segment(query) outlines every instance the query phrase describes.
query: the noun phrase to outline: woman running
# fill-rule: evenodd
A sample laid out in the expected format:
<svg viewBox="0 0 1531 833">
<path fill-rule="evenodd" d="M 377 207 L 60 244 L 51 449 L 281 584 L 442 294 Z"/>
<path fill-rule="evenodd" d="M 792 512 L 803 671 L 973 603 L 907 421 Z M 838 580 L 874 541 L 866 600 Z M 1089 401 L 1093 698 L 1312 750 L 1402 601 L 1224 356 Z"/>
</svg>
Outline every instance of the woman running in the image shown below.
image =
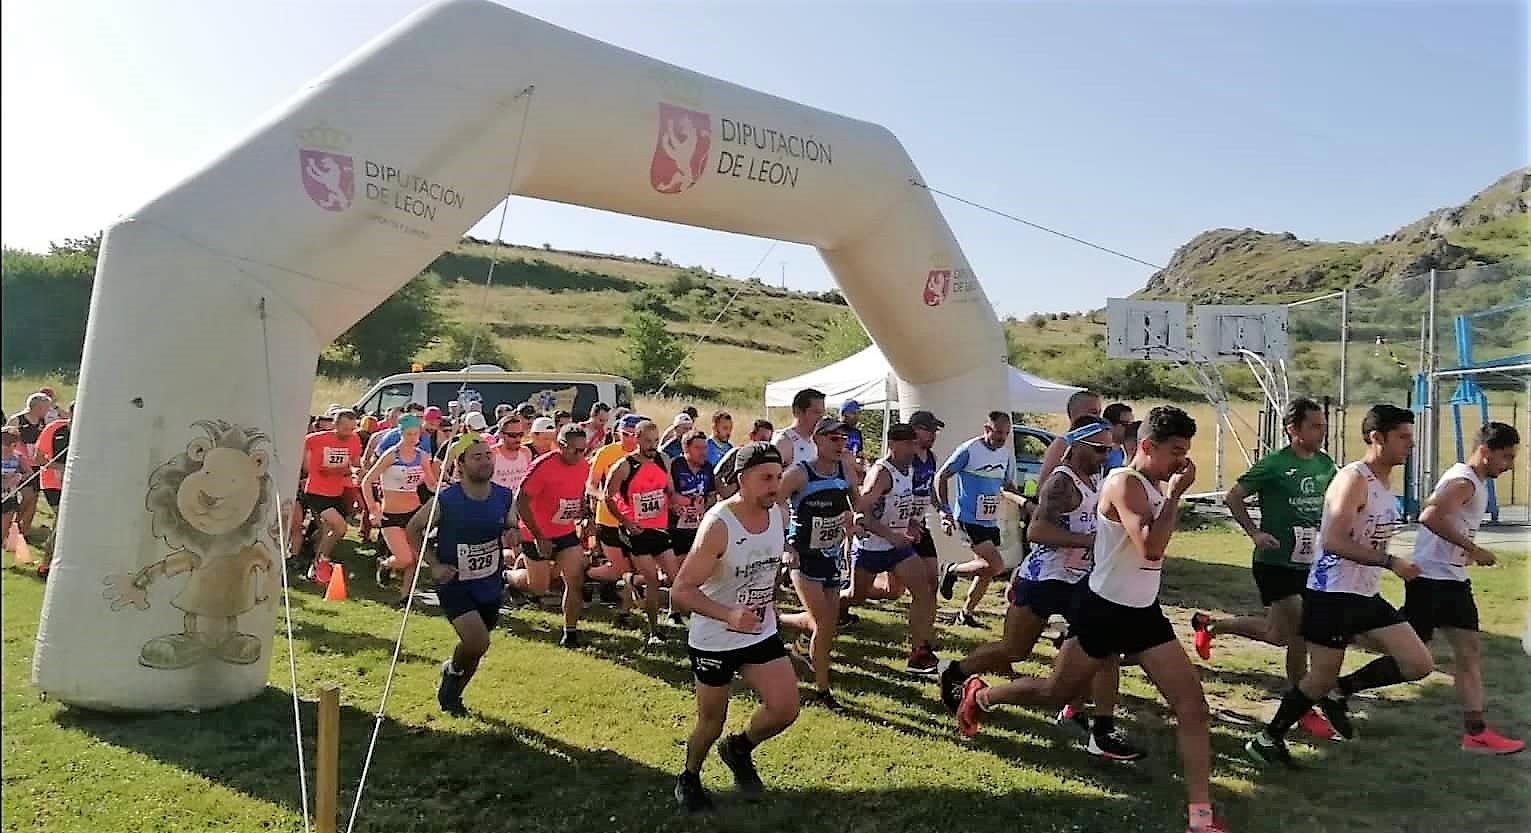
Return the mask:
<svg viewBox="0 0 1531 833">
<path fill-rule="evenodd" d="M 414 590 L 415 566 L 418 555 L 408 541 L 406 527 L 421 505 L 420 488 L 422 484 L 434 491 L 437 484 L 437 476 L 432 458 L 419 447 L 423 424 L 418 416 L 406 415 L 399 420 L 400 438 L 399 444 L 383 452 L 364 477 L 361 486 L 363 496 L 368 502 L 368 513 L 380 519 L 379 528 L 390 555 L 379 556 L 376 576 L 379 586 L 386 586 L 393 572 L 402 572 L 407 577 L 403 583 L 398 606 L 404 606 Z M 371 487 L 374 482 L 380 483 L 382 496 L 380 507 Z"/>
<path fill-rule="evenodd" d="M 31 473 L 31 465 L 24 452 L 26 447 L 19 429 L 13 426 L 5 426 L 0 434 L 0 496 L 3 500 L 3 505 L 0 509 L 0 539 L 9 545 L 11 529 L 21 515 L 20 485 Z"/>
</svg>

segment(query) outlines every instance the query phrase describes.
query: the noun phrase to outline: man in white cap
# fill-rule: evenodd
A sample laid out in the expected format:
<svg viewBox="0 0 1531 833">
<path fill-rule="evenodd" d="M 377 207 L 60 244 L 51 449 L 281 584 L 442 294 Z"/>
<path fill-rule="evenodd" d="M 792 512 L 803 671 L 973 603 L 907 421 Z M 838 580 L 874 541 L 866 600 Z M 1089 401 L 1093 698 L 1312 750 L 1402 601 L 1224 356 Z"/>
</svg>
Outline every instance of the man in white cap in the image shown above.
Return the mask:
<svg viewBox="0 0 1531 833">
<path fill-rule="evenodd" d="M 531 422 L 531 442 L 533 457 L 539 456 L 553 450 L 556 430 L 554 421 L 549 417 L 537 417 Z"/>
<path fill-rule="evenodd" d="M 693 429 L 694 421 L 690 414 L 683 412 L 677 414 L 669 427 L 661 438 L 660 449 L 668 459 L 673 460 L 681 456 L 684 450 L 684 439 Z"/>
</svg>

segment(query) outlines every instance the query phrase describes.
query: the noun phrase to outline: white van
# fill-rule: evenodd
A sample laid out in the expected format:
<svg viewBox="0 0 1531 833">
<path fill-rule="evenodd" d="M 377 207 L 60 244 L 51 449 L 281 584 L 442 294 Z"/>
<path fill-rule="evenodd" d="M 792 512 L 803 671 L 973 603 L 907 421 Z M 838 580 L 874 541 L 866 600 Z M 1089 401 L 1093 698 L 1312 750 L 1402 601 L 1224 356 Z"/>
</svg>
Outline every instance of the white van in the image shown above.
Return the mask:
<svg viewBox="0 0 1531 833">
<path fill-rule="evenodd" d="M 475 364 L 458 371 L 418 372 L 392 375 L 377 382 L 357 401 L 357 413 L 382 415 L 391 408 L 417 402 L 447 410 L 451 401 L 481 401 L 483 413 L 491 418 L 497 405 L 531 402 L 544 412 L 568 409 L 577 421 L 588 418 L 592 406 L 601 401 L 614 407 L 632 407 L 633 391 L 629 380 L 613 375 L 584 373 L 509 372 L 496 365 Z"/>
</svg>

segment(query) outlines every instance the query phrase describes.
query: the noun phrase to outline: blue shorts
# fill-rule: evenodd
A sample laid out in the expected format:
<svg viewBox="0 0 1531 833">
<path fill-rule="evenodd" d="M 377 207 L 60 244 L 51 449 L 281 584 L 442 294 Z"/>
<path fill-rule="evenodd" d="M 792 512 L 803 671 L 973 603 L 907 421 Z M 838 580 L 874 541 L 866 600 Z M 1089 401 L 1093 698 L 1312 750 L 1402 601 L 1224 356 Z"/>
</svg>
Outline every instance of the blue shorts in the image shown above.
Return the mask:
<svg viewBox="0 0 1531 833">
<path fill-rule="evenodd" d="M 456 581 L 437 586 L 436 590 L 440 609 L 449 621 L 454 621 L 461 616 L 470 613 L 477 612 L 484 622 L 486 629 L 493 630 L 499 619 L 499 612 L 503 599 L 503 592 L 496 592 L 491 594 L 480 591 L 475 592 L 463 584 Z"/>
<path fill-rule="evenodd" d="M 841 564 L 842 552 L 840 546 L 824 550 L 809 549 L 800 552 L 800 563 L 795 572 L 799 573 L 806 579 L 829 586 L 840 587 L 842 580 Z"/>
<path fill-rule="evenodd" d="M 1006 596 L 1012 605 L 1025 608 L 1044 621 L 1056 614 L 1068 618 L 1074 606 L 1079 588 L 1083 582 L 1073 583 L 1057 579 L 1036 581 L 1023 578 L 1020 571 L 1016 571 Z"/>
<path fill-rule="evenodd" d="M 881 550 L 857 548 L 854 555 L 854 569 L 874 574 L 890 572 L 900 563 L 909 557 L 914 557 L 915 553 L 912 547 L 897 547 L 886 550 Z"/>
</svg>

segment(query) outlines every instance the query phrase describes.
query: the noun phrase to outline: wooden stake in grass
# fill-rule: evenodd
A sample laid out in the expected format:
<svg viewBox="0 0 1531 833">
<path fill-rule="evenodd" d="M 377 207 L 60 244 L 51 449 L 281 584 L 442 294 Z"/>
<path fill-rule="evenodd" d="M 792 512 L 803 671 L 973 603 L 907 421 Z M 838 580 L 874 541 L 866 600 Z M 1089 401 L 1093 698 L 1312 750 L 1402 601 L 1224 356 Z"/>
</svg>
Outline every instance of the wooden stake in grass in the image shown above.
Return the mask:
<svg viewBox="0 0 1531 833">
<path fill-rule="evenodd" d="M 338 754 L 340 713 L 338 686 L 330 685 L 320 689 L 318 706 L 317 731 L 315 801 L 315 821 L 317 833 L 335 833 L 337 822 L 338 792 Z"/>
</svg>

